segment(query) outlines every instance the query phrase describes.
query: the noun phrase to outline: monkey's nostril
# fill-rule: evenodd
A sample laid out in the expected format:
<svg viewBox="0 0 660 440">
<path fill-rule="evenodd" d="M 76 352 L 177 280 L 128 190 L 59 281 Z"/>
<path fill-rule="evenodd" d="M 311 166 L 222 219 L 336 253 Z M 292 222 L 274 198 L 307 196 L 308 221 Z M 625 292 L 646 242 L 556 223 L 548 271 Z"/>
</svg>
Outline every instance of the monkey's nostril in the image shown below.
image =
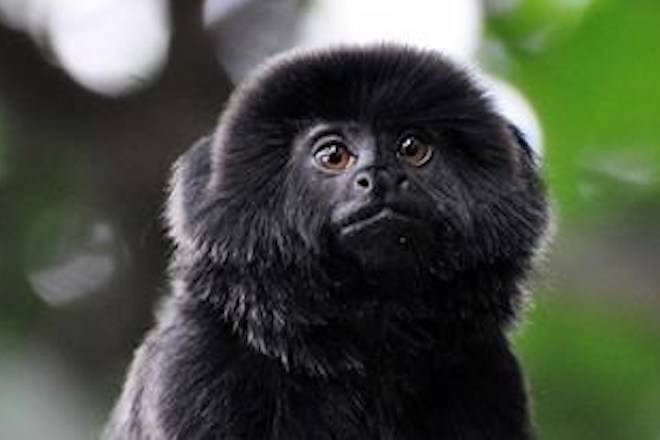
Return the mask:
<svg viewBox="0 0 660 440">
<path fill-rule="evenodd" d="M 368 189 L 371 187 L 371 183 L 369 179 L 368 178 L 363 176 L 364 177 L 359 177 L 356 181 L 357 186 L 364 189 Z"/>
</svg>

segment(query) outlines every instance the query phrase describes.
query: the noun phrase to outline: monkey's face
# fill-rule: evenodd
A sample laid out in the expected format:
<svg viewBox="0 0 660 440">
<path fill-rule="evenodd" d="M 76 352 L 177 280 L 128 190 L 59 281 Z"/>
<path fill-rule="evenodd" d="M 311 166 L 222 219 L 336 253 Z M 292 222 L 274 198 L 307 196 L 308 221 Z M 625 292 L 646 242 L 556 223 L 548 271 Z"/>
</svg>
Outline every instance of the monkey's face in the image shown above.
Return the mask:
<svg viewBox="0 0 660 440">
<path fill-rule="evenodd" d="M 517 139 L 507 122 L 493 110 L 481 90 L 466 74 L 436 54 L 398 47 L 378 47 L 320 52 L 277 61 L 246 84 L 234 96 L 222 120 L 214 144 L 210 194 L 220 194 L 207 210 L 219 226 L 208 232 L 226 253 L 254 256 L 260 254 L 292 259 L 311 254 L 334 260 L 344 258 L 369 271 L 385 273 L 401 268 L 415 275 L 422 272 L 448 278 L 461 271 L 512 262 L 520 267 L 528 261 L 545 229 L 547 213 L 543 189 L 529 151 Z"/>
<path fill-rule="evenodd" d="M 440 141 L 428 133 L 418 133 L 410 130 L 399 133 L 377 132 L 364 124 L 328 122 L 314 125 L 297 139 L 292 159 L 300 179 L 300 185 L 310 187 L 310 196 L 319 201 L 327 218 L 325 232 L 330 235 L 330 243 L 338 252 L 358 258 L 362 266 L 378 269 L 405 269 L 427 253 L 427 244 L 433 241 L 437 235 L 435 220 L 436 208 L 432 196 L 423 188 L 424 180 L 430 181 L 434 178 L 435 146 Z"/>
<path fill-rule="evenodd" d="M 360 266 L 381 275 L 407 273 L 417 277 L 429 271 L 444 278 L 487 255 L 484 246 L 491 246 L 487 257 L 492 258 L 507 245 L 503 241 L 515 239 L 517 218 L 496 211 L 501 203 L 505 210 L 525 208 L 505 206 L 527 190 L 519 162 L 522 151 L 505 132 L 493 131 L 491 138 L 500 138 L 497 150 L 481 155 L 482 151 L 470 152 L 465 134 L 439 123 L 395 124 L 378 127 L 356 122 L 324 122 L 315 124 L 296 140 L 291 161 L 296 191 L 305 194 L 312 206 L 325 217 L 331 248 L 349 258 L 355 257 Z"/>
</svg>

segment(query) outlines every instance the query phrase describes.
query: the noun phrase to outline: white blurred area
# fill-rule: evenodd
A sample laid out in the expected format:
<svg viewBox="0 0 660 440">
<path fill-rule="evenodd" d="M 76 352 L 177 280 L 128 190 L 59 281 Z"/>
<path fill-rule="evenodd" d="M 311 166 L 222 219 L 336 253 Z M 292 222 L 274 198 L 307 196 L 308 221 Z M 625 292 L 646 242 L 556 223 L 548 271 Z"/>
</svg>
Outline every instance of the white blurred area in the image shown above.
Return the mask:
<svg viewBox="0 0 660 440">
<path fill-rule="evenodd" d="M 440 50 L 455 59 L 468 60 L 473 58 L 479 46 L 482 33 L 482 8 L 480 0 L 359 0 L 318 0 L 311 3 L 302 15 L 301 25 L 298 36 L 298 44 L 302 47 L 321 47 L 329 44 L 346 43 L 366 43 L 384 41 L 397 41 L 421 47 Z"/>
<path fill-rule="evenodd" d="M 170 37 L 169 11 L 165 0 L 0 0 L 0 16 L 14 27 L 27 32 L 39 43 L 51 50 L 53 58 L 80 84 L 91 91 L 110 96 L 123 95 L 145 86 L 162 68 L 166 60 Z"/>
<path fill-rule="evenodd" d="M 538 166 L 540 166 L 544 157 L 543 142 L 543 133 L 538 119 L 533 108 L 521 92 L 512 85 L 503 80 L 487 74 L 482 74 L 480 78 L 490 97 L 496 110 L 503 116 L 516 125 L 535 154 L 535 158 L 539 161 Z"/>
<path fill-rule="evenodd" d="M 97 405 L 91 393 L 87 390 L 82 389 L 75 375 L 65 361 L 54 351 L 40 344 L 21 353 L 3 352 L 3 357 L 0 363 L 0 439 L 13 440 L 47 439 L 52 440 L 81 440 L 98 438 L 98 427 L 105 415 Z"/>
<path fill-rule="evenodd" d="M 36 219 L 31 229 L 31 234 L 26 244 L 26 259 L 27 279 L 34 292 L 44 301 L 51 306 L 64 306 L 86 296 L 93 295 L 109 283 L 117 271 L 118 260 L 122 254 L 120 245 L 121 241 L 110 224 L 100 221 L 86 223 L 76 211 L 70 211 L 77 214 L 69 215 L 69 221 L 62 221 L 60 226 L 47 225 L 52 222 L 52 214 Z M 51 234 L 55 237 L 51 252 L 43 252 L 43 237 L 38 237 L 40 232 Z"/>
<path fill-rule="evenodd" d="M 363 44 L 385 42 L 399 42 L 421 47 L 439 50 L 457 60 L 468 61 L 474 58 L 481 43 L 483 19 L 482 2 L 477 0 L 363 0 L 206 0 L 204 11 L 204 21 L 217 38 L 219 59 L 234 81 L 238 82 L 266 58 L 289 49 L 306 49 L 345 44 Z"/>
</svg>

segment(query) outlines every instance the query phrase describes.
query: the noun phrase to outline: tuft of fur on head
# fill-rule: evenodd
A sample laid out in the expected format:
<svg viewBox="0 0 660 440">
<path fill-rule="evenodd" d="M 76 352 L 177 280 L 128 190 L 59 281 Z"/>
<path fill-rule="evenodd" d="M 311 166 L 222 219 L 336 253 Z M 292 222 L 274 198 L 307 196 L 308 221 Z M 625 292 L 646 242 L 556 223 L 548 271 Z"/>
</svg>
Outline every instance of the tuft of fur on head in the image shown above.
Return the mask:
<svg viewBox="0 0 660 440">
<path fill-rule="evenodd" d="M 234 92 L 212 137 L 201 140 L 176 163 L 167 211 L 170 234 L 177 248 L 172 266 L 172 276 L 184 283 L 193 300 L 206 301 L 249 345 L 290 365 L 299 366 L 317 374 L 332 374 L 331 368 L 359 368 L 360 341 L 337 346 L 331 342 L 338 331 L 352 334 L 354 322 L 368 307 L 356 307 L 347 291 L 384 289 L 352 263 L 347 264 L 333 251 L 328 209 L 298 177 L 293 152 L 298 137 L 312 125 L 326 121 L 353 121 L 378 130 L 397 130 L 411 125 L 437 127 L 452 140 L 452 151 L 444 152 L 449 171 L 432 184 L 418 183 L 437 204 L 438 239 L 425 250 L 414 279 L 406 280 L 410 290 L 407 303 L 396 303 L 401 316 L 432 315 L 467 332 L 504 326 L 514 319 L 520 295 L 519 283 L 523 280 L 546 229 L 548 213 L 543 187 L 531 153 L 519 136 L 493 108 L 483 91 L 469 75 L 435 52 L 388 45 L 382 46 L 348 47 L 286 55 L 267 64 Z M 324 352 L 316 351 L 319 341 L 324 341 Z"/>
</svg>

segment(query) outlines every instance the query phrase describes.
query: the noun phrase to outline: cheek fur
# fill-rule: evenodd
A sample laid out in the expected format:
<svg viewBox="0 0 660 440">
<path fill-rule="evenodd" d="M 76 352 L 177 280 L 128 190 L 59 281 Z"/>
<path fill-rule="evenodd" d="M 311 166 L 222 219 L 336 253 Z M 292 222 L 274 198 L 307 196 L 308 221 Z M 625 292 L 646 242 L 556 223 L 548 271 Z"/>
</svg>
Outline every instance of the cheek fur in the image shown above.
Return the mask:
<svg viewBox="0 0 660 440">
<path fill-rule="evenodd" d="M 310 188 L 309 183 L 294 178 L 287 181 L 286 195 L 282 203 L 282 218 L 273 220 L 288 224 L 290 229 L 299 237 L 306 249 L 314 253 L 319 253 L 324 246 L 323 231 L 327 228 L 331 207 L 328 200 L 323 200 L 327 195 L 315 188 Z"/>
</svg>

